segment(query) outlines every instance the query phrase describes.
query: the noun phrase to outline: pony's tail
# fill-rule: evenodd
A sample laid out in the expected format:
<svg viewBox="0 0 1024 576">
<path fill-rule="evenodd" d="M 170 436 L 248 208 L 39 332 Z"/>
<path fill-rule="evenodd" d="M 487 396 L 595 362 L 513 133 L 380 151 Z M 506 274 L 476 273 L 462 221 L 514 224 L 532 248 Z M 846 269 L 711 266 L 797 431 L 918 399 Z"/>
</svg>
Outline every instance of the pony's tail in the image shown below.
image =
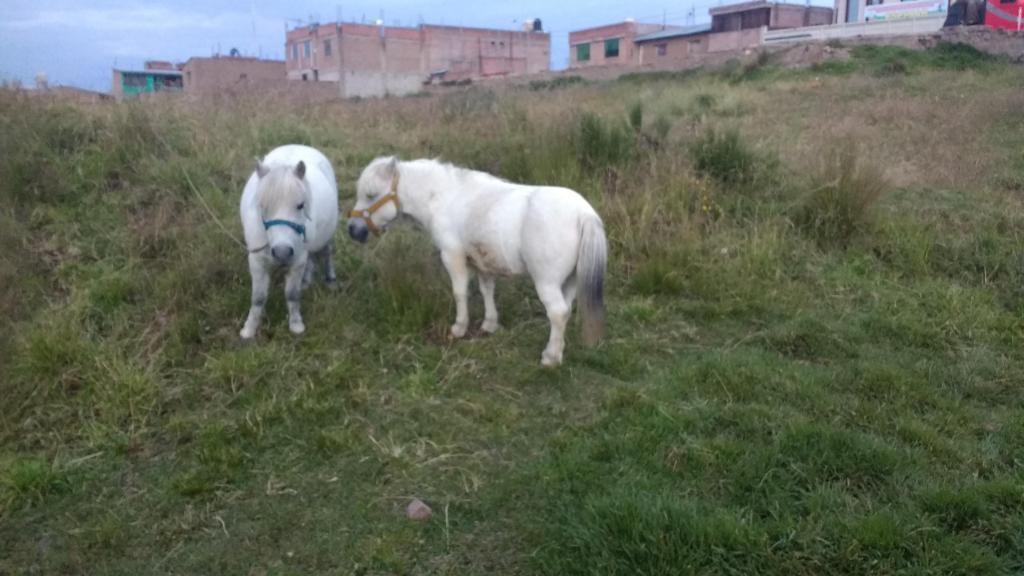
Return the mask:
<svg viewBox="0 0 1024 576">
<path fill-rule="evenodd" d="M 588 215 L 583 222 L 576 271 L 579 294 L 579 305 L 582 321 L 582 339 L 584 344 L 588 346 L 596 345 L 603 336 L 605 324 L 605 311 L 603 299 L 603 286 L 607 263 L 607 243 L 602 222 L 596 215 Z"/>
</svg>

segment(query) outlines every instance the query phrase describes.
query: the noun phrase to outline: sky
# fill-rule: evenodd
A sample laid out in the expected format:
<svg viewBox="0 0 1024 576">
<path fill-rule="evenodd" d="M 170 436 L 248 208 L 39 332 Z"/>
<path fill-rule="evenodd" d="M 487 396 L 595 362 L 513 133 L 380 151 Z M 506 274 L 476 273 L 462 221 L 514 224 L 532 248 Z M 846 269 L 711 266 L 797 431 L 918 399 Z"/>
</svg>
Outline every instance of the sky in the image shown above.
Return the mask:
<svg viewBox="0 0 1024 576">
<path fill-rule="evenodd" d="M 161 0 L 143 1 L 109 0 L 0 0 L 0 81 L 20 80 L 25 86 L 33 86 L 37 73 L 46 72 L 50 83 L 109 91 L 113 68 L 140 69 L 146 59 L 184 61 L 193 56 L 208 56 L 238 48 L 243 54 L 283 60 L 285 26 L 294 27 L 311 19 L 324 23 L 338 20 L 370 22 L 382 18 L 387 25 L 415 26 L 419 22 L 519 30 L 524 19 L 540 18 L 546 31 L 552 32 L 552 68 L 563 69 L 568 61 L 568 31 L 632 19 L 640 21 L 681 25 L 708 22 L 707 8 L 722 3 L 718 0 L 691 0 L 687 3 L 664 0 L 598 0 L 594 1 L 554 0 L 451 0 L 445 3 L 404 0 L 341 2 L 302 0 Z M 692 6 L 695 19 L 687 20 Z"/>
</svg>

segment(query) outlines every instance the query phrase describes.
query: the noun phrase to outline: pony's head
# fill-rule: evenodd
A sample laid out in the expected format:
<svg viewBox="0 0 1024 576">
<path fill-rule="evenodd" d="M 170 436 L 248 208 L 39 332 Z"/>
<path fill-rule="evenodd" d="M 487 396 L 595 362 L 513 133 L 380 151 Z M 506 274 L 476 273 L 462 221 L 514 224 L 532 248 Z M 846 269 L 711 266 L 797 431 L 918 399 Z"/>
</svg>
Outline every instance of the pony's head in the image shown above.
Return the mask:
<svg viewBox="0 0 1024 576">
<path fill-rule="evenodd" d="M 280 166 L 271 168 L 258 161 L 256 170 L 259 181 L 257 190 L 258 206 L 272 256 L 281 264 L 288 264 L 305 249 L 305 228 L 309 219 L 310 192 L 305 178 L 306 166 L 301 160 L 295 167 Z"/>
<path fill-rule="evenodd" d="M 364 169 L 357 183 L 357 197 L 355 207 L 349 214 L 348 231 L 351 238 L 360 242 L 366 242 L 370 231 L 378 234 L 400 215 L 400 206 L 397 191 L 400 175 L 397 157 L 382 157 L 374 160 Z"/>
</svg>

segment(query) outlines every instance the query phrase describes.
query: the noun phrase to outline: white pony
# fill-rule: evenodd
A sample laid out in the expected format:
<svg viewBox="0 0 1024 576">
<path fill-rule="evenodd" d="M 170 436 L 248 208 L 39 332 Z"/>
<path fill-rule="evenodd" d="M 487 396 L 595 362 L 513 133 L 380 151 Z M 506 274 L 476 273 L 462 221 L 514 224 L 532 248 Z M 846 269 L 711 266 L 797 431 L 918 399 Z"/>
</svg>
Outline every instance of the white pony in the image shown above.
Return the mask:
<svg viewBox="0 0 1024 576">
<path fill-rule="evenodd" d="M 602 337 L 604 325 L 603 280 L 606 269 L 607 247 L 602 221 L 590 204 L 574 191 L 564 188 L 513 184 L 490 175 L 430 160 L 400 161 L 391 157 L 376 159 L 364 169 L 357 184 L 357 202 L 348 222 L 349 236 L 364 243 L 371 231 L 378 234 L 403 212 L 428 229 L 450 275 L 456 303 L 456 318 L 450 334 L 457 339 L 465 335 L 468 327 L 467 291 L 471 273 L 476 271 L 486 310 L 481 330 L 491 334 L 500 327 L 494 301 L 494 277 L 530 274 L 551 324 L 550 339 L 542 355 L 543 366 L 556 366 L 562 363 L 565 329 L 579 286 L 584 343 L 592 346 Z"/>
<path fill-rule="evenodd" d="M 300 294 L 311 282 L 315 266 L 310 255 L 319 255 L 324 262 L 326 282 L 330 288 L 335 286 L 336 280 L 331 251 L 338 218 L 338 192 L 333 169 L 328 159 L 316 149 L 299 145 L 286 145 L 273 150 L 261 161 L 247 181 L 240 203 L 240 214 L 249 255 L 248 259 L 252 282 L 251 308 L 240 336 L 246 340 L 255 336 L 260 323 L 268 291 L 271 268 L 276 265 L 287 267 L 285 293 L 289 317 L 289 330 L 295 334 L 302 334 L 305 330 L 299 307 Z"/>
</svg>

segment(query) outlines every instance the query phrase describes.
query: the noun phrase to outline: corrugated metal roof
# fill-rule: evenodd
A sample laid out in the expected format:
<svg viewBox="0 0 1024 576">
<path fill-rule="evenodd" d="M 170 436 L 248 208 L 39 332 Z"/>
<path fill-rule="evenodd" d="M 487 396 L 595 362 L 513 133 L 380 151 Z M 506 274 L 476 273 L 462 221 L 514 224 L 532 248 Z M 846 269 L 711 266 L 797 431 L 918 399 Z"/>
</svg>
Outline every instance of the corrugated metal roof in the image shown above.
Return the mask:
<svg viewBox="0 0 1024 576">
<path fill-rule="evenodd" d="M 712 28 L 711 23 L 679 28 L 672 28 L 638 36 L 634 40 L 635 43 L 649 42 L 706 33 L 710 32 Z"/>
<path fill-rule="evenodd" d="M 133 70 L 115 69 L 115 71 L 125 74 L 138 74 L 160 76 L 181 76 L 183 75 L 182 71 L 172 70 Z"/>
</svg>

